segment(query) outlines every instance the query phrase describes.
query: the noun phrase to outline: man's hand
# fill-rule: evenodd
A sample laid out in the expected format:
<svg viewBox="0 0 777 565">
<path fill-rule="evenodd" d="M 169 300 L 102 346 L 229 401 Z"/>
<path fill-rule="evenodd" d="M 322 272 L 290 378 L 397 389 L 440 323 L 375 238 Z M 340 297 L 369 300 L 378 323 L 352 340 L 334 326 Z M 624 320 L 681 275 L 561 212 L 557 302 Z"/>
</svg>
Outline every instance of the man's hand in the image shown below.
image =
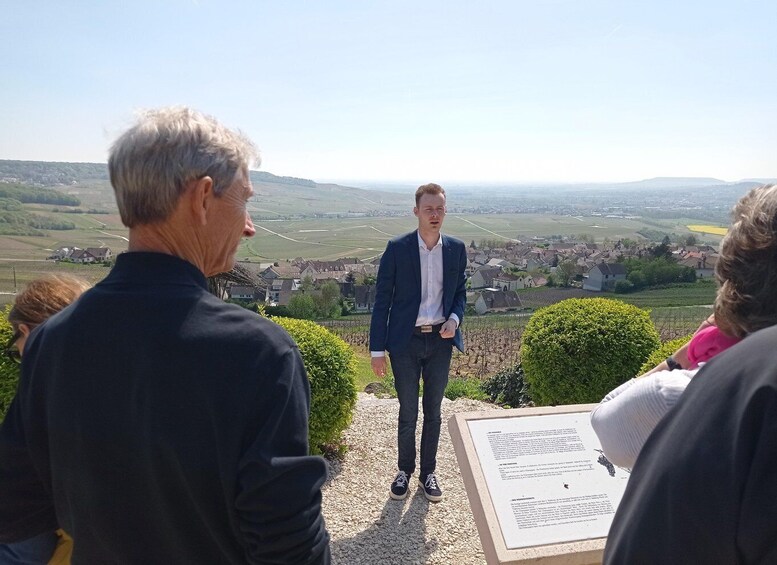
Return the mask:
<svg viewBox="0 0 777 565">
<path fill-rule="evenodd" d="M 457 325 L 456 321 L 452 319 L 448 319 L 442 326 L 440 329 L 440 336 L 443 338 L 453 338 L 457 329 Z"/>
<path fill-rule="evenodd" d="M 386 371 L 386 356 L 381 356 L 379 357 L 371 357 L 371 365 L 372 369 L 376 376 L 381 378 L 385 377 Z"/>
</svg>

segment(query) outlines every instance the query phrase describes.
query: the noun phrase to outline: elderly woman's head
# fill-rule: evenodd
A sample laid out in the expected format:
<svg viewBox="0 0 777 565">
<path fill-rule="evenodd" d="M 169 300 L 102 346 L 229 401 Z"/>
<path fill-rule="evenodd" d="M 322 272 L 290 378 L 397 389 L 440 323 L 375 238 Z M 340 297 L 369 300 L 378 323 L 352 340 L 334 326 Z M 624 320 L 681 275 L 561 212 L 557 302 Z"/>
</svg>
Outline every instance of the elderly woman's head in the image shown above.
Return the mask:
<svg viewBox="0 0 777 565">
<path fill-rule="evenodd" d="M 732 212 L 732 224 L 722 242 L 715 272 L 719 287 L 715 302 L 715 322 L 725 334 L 741 338 L 757 330 L 777 324 L 777 185 L 766 185 L 751 190 L 737 202 Z"/>
<path fill-rule="evenodd" d="M 181 195 L 191 182 L 208 176 L 213 180 L 213 191 L 220 196 L 236 179 L 240 173 L 247 175 L 248 167 L 259 161 L 257 150 L 250 140 L 239 132 L 230 130 L 211 117 L 186 107 L 170 107 L 143 112 L 137 123 L 122 135 L 112 146 L 108 162 L 110 177 L 123 223 L 128 227 L 159 222 L 168 218 L 173 211 Z"/>
<path fill-rule="evenodd" d="M 22 353 L 28 336 L 33 329 L 73 302 L 86 290 L 90 288 L 89 283 L 77 277 L 63 274 L 52 274 L 32 281 L 15 297 L 14 304 L 8 316 L 8 320 L 12 326 L 14 335 L 7 348 L 15 346 L 19 353 Z"/>
</svg>

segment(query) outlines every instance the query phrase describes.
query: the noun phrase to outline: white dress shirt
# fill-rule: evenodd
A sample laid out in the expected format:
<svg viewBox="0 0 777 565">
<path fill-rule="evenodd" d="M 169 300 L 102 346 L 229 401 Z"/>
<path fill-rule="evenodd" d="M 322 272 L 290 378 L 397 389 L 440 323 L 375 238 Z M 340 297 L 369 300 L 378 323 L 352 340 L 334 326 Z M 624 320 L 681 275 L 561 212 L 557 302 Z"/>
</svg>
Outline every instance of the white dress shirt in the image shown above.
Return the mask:
<svg viewBox="0 0 777 565">
<path fill-rule="evenodd" d="M 429 250 L 418 232 L 418 238 L 420 261 L 421 295 L 421 301 L 415 326 L 439 324 L 446 321 L 443 310 L 443 271 L 442 234 L 439 235 L 437 243 Z"/>
</svg>

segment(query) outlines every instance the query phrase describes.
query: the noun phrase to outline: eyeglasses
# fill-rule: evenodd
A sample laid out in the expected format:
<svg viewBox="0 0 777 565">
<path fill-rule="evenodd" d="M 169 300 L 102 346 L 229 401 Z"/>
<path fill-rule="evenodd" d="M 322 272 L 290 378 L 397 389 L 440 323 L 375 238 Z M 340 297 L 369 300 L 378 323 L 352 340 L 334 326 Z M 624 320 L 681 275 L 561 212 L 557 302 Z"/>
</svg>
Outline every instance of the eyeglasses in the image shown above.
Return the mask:
<svg viewBox="0 0 777 565">
<path fill-rule="evenodd" d="M 16 363 L 21 363 L 21 353 L 15 345 L 16 341 L 22 336 L 21 332 L 17 330 L 10 339 L 5 346 L 3 353 L 11 360 Z"/>
</svg>

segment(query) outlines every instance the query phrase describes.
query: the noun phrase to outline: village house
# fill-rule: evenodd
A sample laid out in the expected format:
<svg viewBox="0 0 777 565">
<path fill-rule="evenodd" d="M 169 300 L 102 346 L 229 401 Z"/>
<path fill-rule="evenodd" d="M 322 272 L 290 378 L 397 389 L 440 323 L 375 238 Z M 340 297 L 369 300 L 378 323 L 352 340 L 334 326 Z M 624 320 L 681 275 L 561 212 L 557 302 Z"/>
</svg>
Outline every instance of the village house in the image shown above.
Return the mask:
<svg viewBox="0 0 777 565">
<path fill-rule="evenodd" d="M 92 263 L 103 263 L 111 258 L 111 250 L 106 247 L 88 247 L 85 249 L 81 249 L 75 248 L 71 254 L 66 258 L 75 263 L 79 263 L 83 264 Z"/>
<path fill-rule="evenodd" d="M 602 262 L 591 268 L 584 280 L 583 285 L 583 289 L 597 292 L 613 290 L 617 281 L 622 280 L 626 280 L 626 269 L 624 265 L 620 263 L 606 263 Z"/>
<path fill-rule="evenodd" d="M 478 265 L 483 265 L 488 262 L 489 258 L 483 251 L 478 250 L 474 250 L 471 254 L 468 250 L 468 258 L 474 263 Z"/>
<path fill-rule="evenodd" d="M 104 263 L 110 260 L 113 256 L 110 248 L 106 247 L 91 247 L 83 249 L 74 246 L 72 247 L 61 247 L 55 250 L 49 258 L 54 259 L 58 261 L 63 260 L 81 264 Z"/>
<path fill-rule="evenodd" d="M 518 290 L 535 286 L 532 277 L 525 273 L 521 275 L 518 275 L 510 273 L 502 273 L 493 277 L 492 283 L 492 287 L 505 291 L 512 290 Z"/>
<path fill-rule="evenodd" d="M 547 259 L 545 250 L 537 249 L 533 249 L 524 254 L 523 259 L 523 264 L 519 267 L 527 271 L 534 271 L 548 266 L 549 262 L 548 257 Z"/>
<path fill-rule="evenodd" d="M 498 267 L 502 269 L 511 269 L 517 266 L 504 258 L 492 257 L 486 264 L 486 266 L 491 267 Z"/>
<path fill-rule="evenodd" d="M 501 312 L 520 309 L 522 305 L 517 292 L 510 290 L 506 291 L 502 290 L 491 290 L 487 289 L 478 293 L 474 306 L 476 312 L 481 315 L 490 312 Z"/>
<path fill-rule="evenodd" d="M 85 249 L 95 260 L 95 262 L 106 262 L 110 260 L 112 256 L 111 248 L 105 247 L 101 247 L 97 248 L 89 247 Z"/>
<path fill-rule="evenodd" d="M 482 267 L 477 269 L 470 278 L 470 288 L 473 290 L 493 287 L 493 281 L 494 277 L 500 275 L 502 272 L 501 268 L 495 267 Z"/>
<path fill-rule="evenodd" d="M 479 265 L 475 263 L 468 257 L 467 262 L 465 269 L 465 277 L 470 278 L 474 273 L 476 269 Z"/>
<path fill-rule="evenodd" d="M 511 290 L 516 290 L 523 287 L 519 287 L 518 284 L 519 277 L 510 273 L 501 273 L 493 277 L 491 287 L 506 291 Z"/>
<path fill-rule="evenodd" d="M 714 277 L 714 271 L 717 260 L 717 254 L 709 254 L 705 252 L 690 252 L 678 259 L 678 264 L 695 270 L 698 279 Z"/>
<path fill-rule="evenodd" d="M 60 260 L 66 259 L 76 250 L 80 250 L 80 248 L 73 246 L 63 246 L 53 251 L 49 258 L 49 259 Z"/>
<path fill-rule="evenodd" d="M 270 305 L 275 306 L 287 306 L 293 293 L 298 289 L 300 283 L 299 279 L 276 278 L 272 280 L 268 286 L 266 298 L 266 302 Z"/>
<path fill-rule="evenodd" d="M 346 273 L 348 268 L 339 260 L 334 261 L 307 261 L 298 265 L 300 269 L 300 274 L 301 278 L 308 276 L 315 278 L 315 275 L 326 273 Z"/>
<path fill-rule="evenodd" d="M 96 258 L 86 249 L 76 249 L 66 258 L 75 263 L 82 264 L 88 264 L 96 262 Z"/>
<path fill-rule="evenodd" d="M 359 313 L 368 312 L 372 312 L 375 302 L 375 293 L 376 287 L 373 285 L 356 285 L 354 288 L 354 311 Z"/>
<path fill-rule="evenodd" d="M 300 271 L 299 267 L 287 262 L 280 263 L 276 263 L 261 271 L 259 274 L 262 279 L 269 282 L 270 281 L 277 278 L 300 278 Z"/>
<path fill-rule="evenodd" d="M 228 298 L 233 300 L 250 301 L 259 300 L 264 293 L 259 287 L 248 285 L 240 285 L 234 284 L 227 287 L 227 294 Z"/>
<path fill-rule="evenodd" d="M 312 275 L 308 274 L 302 276 L 302 279 L 309 278 L 316 283 L 322 283 L 328 280 L 333 280 L 336 282 L 344 282 L 348 276 L 348 272 L 344 271 L 328 271 L 324 272 L 313 273 Z"/>
</svg>

